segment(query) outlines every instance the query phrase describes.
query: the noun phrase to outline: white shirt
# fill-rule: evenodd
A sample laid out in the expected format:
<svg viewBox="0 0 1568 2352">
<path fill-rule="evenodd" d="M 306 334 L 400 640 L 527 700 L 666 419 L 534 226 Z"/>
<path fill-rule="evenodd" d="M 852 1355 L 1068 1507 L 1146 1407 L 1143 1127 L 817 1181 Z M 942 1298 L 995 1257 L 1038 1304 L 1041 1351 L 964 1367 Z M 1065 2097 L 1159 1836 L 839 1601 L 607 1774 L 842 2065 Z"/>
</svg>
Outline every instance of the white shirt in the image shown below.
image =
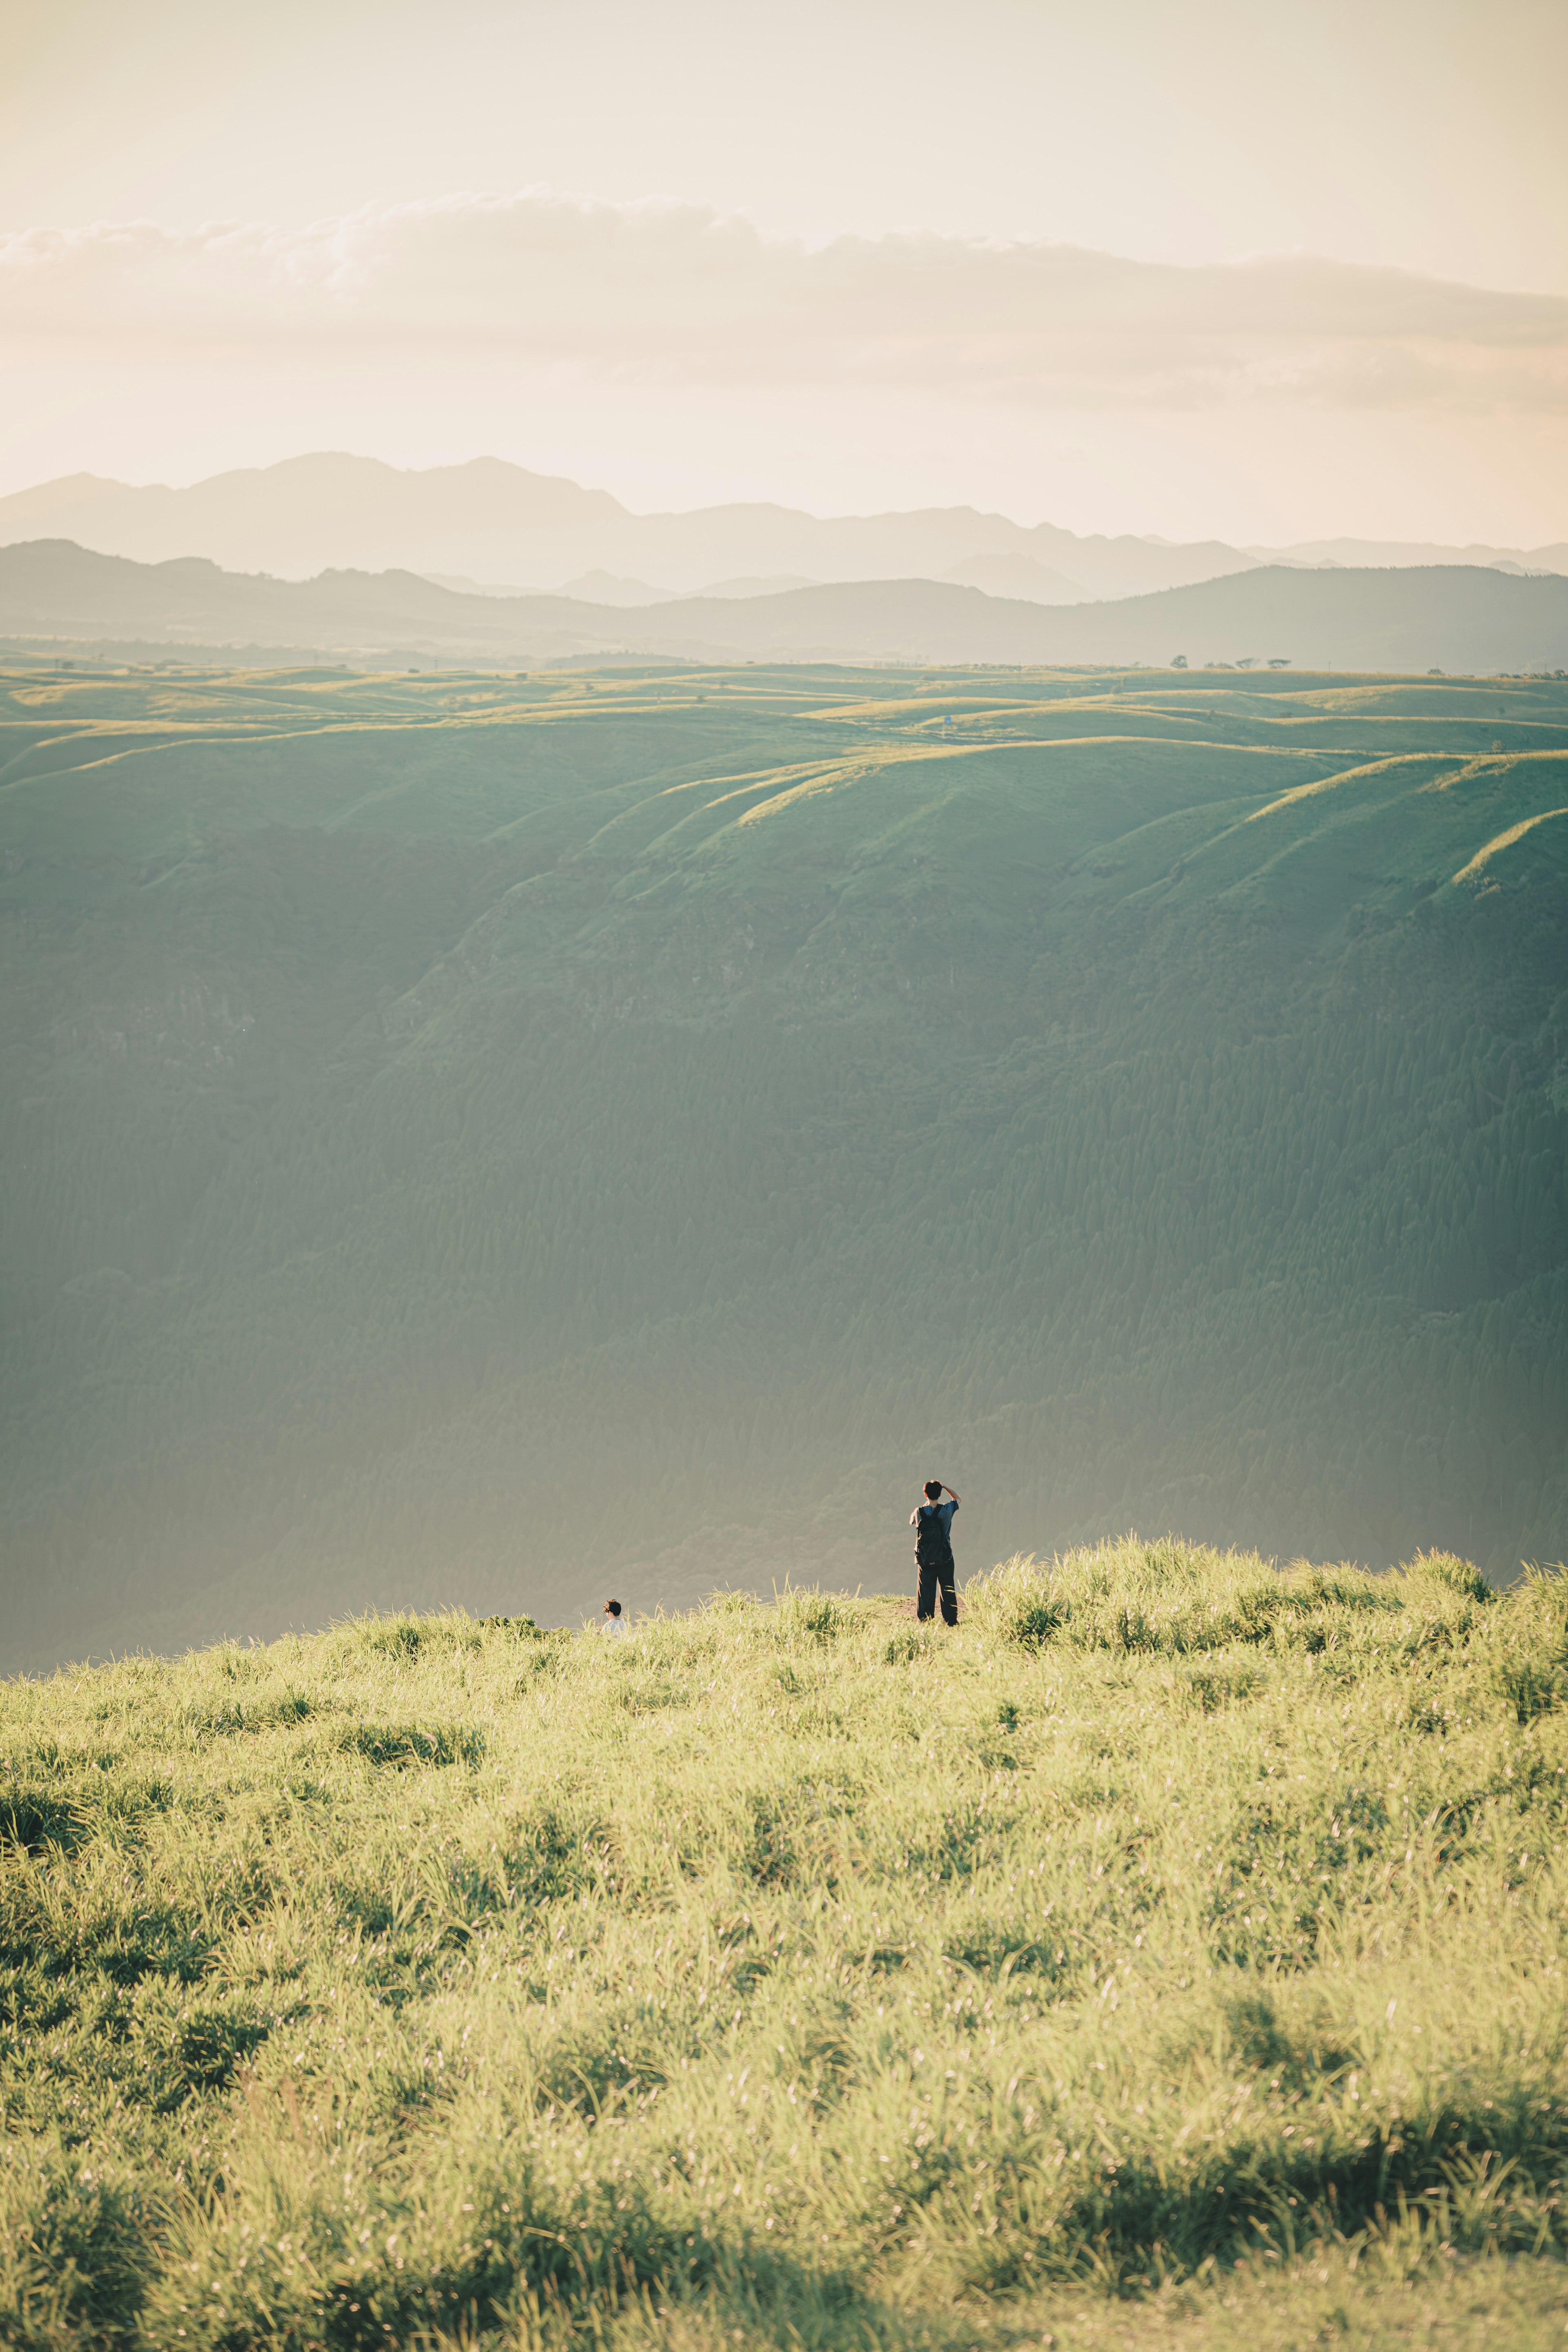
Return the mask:
<svg viewBox="0 0 1568 2352">
<path fill-rule="evenodd" d="M 603 1617 L 602 1632 L 606 1637 L 621 1638 L 626 1634 L 628 1628 L 624 1615 L 616 1616 L 606 1612 Z"/>
</svg>

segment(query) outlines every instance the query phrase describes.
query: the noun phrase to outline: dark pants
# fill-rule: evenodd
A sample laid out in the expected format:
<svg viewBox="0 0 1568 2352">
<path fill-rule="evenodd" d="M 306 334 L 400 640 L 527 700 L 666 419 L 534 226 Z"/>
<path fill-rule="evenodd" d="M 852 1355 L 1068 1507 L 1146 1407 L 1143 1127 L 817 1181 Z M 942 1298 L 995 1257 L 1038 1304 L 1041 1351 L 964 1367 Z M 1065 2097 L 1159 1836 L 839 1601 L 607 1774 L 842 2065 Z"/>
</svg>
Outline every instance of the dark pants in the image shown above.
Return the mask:
<svg viewBox="0 0 1568 2352">
<path fill-rule="evenodd" d="M 942 1621 L 951 1627 L 957 1624 L 957 1612 L 953 1564 L 940 1569 L 921 1566 L 919 1572 L 918 1617 L 921 1621 L 934 1620 L 938 1590 L 940 1586 Z"/>
</svg>

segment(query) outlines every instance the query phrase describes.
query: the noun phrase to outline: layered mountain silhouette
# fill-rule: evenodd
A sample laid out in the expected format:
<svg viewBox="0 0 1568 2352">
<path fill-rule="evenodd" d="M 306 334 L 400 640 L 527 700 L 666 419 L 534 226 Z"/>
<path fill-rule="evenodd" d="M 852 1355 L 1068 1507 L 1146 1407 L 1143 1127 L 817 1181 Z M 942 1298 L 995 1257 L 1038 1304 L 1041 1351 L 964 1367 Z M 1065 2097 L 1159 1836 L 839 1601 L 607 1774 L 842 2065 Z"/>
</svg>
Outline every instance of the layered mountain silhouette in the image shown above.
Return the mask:
<svg viewBox="0 0 1568 2352">
<path fill-rule="evenodd" d="M 234 570 L 305 579 L 326 570 L 411 570 L 450 585 L 586 594 L 599 574 L 616 584 L 594 600 L 630 605 L 692 593 L 737 593 L 791 585 L 909 577 L 952 580 L 997 595 L 1052 604 L 1154 593 L 1279 562 L 1295 566 L 1477 565 L 1568 572 L 1568 542 L 1530 550 L 1335 539 L 1274 549 L 1207 541 L 1178 545 L 1155 537 L 1079 535 L 1045 522 L 1032 528 L 966 507 L 825 519 L 770 503 L 733 504 L 679 513 L 636 514 L 609 494 L 492 458 L 416 472 L 342 453 L 314 453 L 264 468 L 230 471 L 185 488 L 139 486 L 79 473 L 0 499 L 0 543 L 66 537 L 93 550 L 150 562 L 198 555 Z"/>
<path fill-rule="evenodd" d="M 1457 544 L 1339 539 L 1298 543 L 1281 548 L 1255 547 L 1247 551 L 1261 562 L 1281 562 L 1322 568 L 1413 567 L 1481 565 L 1526 575 L 1536 572 L 1568 572 L 1568 541 L 1560 541 L 1528 550 L 1498 547 L 1479 542 Z"/>
<path fill-rule="evenodd" d="M 1557 670 L 1568 665 L 1568 578 L 1519 576 L 1479 566 L 1310 571 L 1279 565 L 1118 601 L 1053 608 L 952 583 L 915 578 L 826 583 L 756 595 L 725 593 L 626 606 L 569 597 L 462 593 L 408 572 L 329 571 L 305 583 L 227 572 L 202 557 L 147 564 L 92 552 L 64 540 L 0 547 L 0 635 L 18 641 L 286 651 L 343 657 L 365 667 L 405 667 L 432 659 L 507 667 L 564 660 L 881 661 L 1029 665 L 1263 665 L 1271 660 L 1317 668 L 1397 671 Z"/>
<path fill-rule="evenodd" d="M 1180 547 L 1133 537 L 1081 537 L 1045 523 L 1031 529 L 967 507 L 826 520 L 773 504 L 737 504 L 673 514 L 636 515 L 610 495 L 490 458 L 415 473 L 352 455 L 321 454 L 216 477 L 188 488 L 135 487 L 82 473 L 0 499 L 0 543 L 63 536 L 99 551 L 153 562 L 199 554 L 232 569 L 307 577 L 327 569 L 402 570 L 533 590 L 555 589 L 596 572 L 647 588 L 648 594 L 693 593 L 735 580 L 839 581 L 950 575 L 992 590 L 1052 603 L 1150 591 L 1251 568 L 1256 559 L 1217 541 Z"/>
</svg>

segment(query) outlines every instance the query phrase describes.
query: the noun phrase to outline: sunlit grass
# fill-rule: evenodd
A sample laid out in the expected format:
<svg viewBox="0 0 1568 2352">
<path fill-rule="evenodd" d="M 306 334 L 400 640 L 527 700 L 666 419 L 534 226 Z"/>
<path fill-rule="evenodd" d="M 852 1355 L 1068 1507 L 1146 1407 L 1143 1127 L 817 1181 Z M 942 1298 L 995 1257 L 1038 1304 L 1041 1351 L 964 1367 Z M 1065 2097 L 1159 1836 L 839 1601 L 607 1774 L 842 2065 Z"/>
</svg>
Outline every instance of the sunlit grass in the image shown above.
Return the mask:
<svg viewBox="0 0 1568 2352">
<path fill-rule="evenodd" d="M 1488 2257 L 1557 2252 L 1568 2116 L 1562 1826 L 1568 1754 L 1563 1592 L 1551 1577 L 1494 1600 L 1461 1561 L 1426 1558 L 1388 1579 L 1131 1540 L 1047 1565 L 1016 1560 L 971 1586 L 957 1633 L 918 1627 L 891 1602 L 793 1591 L 773 1609 L 732 1597 L 615 1644 L 459 1616 L 368 1620 L 310 1639 L 113 1665 L 1 1688 L 5 2151 L 0 2328 L 8 2342 L 340 2346 L 608 2330 L 617 2343 L 866 2342 L 1307 2343 L 1267 2327 L 1342 2305 L 1371 2343 L 1400 2295 L 1435 2296 L 1444 2327 L 1511 2308 L 1519 2344 L 1562 2325 L 1559 2273 L 1487 2269 Z"/>
</svg>

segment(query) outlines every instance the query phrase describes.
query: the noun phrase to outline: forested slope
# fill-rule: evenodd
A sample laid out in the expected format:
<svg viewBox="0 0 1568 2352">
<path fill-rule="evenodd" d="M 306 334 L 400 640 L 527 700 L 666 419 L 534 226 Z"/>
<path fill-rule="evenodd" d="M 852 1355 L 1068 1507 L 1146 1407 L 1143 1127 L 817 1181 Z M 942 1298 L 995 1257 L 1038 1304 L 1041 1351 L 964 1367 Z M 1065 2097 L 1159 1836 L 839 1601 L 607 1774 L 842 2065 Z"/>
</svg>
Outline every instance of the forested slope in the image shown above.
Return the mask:
<svg viewBox="0 0 1568 2352">
<path fill-rule="evenodd" d="M 1132 1524 L 1376 1563 L 1447 1543 L 1499 1574 L 1567 1550 L 1568 690 L 1547 683 L 746 670 L 593 680 L 11 675 L 0 719 L 5 1663 L 321 1621 L 353 1604 L 447 1601 L 569 1619 L 614 1583 L 638 1607 L 787 1570 L 886 1585 L 904 1579 L 909 1485 L 933 1468 L 961 1490 L 963 1566 Z"/>
</svg>

